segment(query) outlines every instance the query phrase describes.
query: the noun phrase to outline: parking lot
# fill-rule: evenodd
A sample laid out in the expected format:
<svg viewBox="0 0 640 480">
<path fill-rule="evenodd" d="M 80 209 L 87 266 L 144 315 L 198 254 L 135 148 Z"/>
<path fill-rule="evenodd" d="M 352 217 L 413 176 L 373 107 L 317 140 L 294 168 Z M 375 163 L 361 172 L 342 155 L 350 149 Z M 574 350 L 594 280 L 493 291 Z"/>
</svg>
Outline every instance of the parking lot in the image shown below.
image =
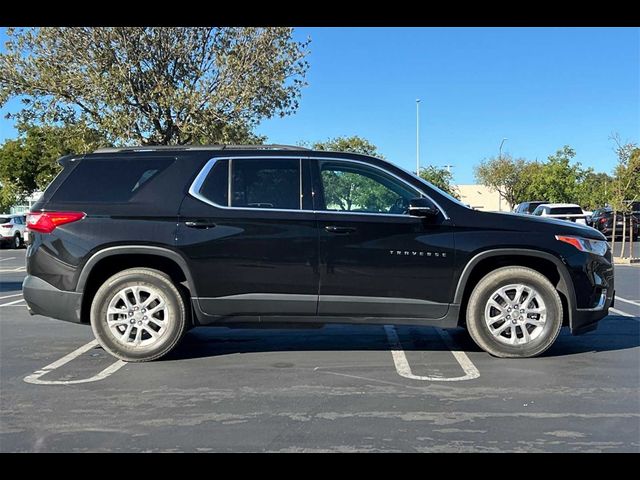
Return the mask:
<svg viewBox="0 0 640 480">
<path fill-rule="evenodd" d="M 564 331 L 553 347 L 538 359 L 500 360 L 478 350 L 462 330 L 444 331 L 433 328 L 334 325 L 316 329 L 282 330 L 199 328 L 189 332 L 180 348 L 166 360 L 143 364 L 125 364 L 104 353 L 94 342 L 90 327 L 29 315 L 19 289 L 25 274 L 23 250 L 0 250 L 0 451 L 14 451 L 387 451 L 430 452 L 583 451 L 640 451 L 640 266 L 616 267 L 617 306 L 596 331 L 576 338 Z"/>
</svg>

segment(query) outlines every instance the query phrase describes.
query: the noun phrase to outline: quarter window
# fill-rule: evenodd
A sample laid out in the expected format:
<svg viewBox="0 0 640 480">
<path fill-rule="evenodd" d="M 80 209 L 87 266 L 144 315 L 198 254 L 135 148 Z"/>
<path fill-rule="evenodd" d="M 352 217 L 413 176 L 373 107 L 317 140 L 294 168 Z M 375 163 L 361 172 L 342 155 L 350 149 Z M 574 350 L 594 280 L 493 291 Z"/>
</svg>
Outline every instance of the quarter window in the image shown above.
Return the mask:
<svg viewBox="0 0 640 480">
<path fill-rule="evenodd" d="M 320 208 L 327 211 L 390 214 L 408 214 L 409 200 L 422 196 L 419 192 L 378 169 L 365 165 L 348 162 L 323 161 L 320 165 L 320 172 L 325 204 Z"/>
</svg>

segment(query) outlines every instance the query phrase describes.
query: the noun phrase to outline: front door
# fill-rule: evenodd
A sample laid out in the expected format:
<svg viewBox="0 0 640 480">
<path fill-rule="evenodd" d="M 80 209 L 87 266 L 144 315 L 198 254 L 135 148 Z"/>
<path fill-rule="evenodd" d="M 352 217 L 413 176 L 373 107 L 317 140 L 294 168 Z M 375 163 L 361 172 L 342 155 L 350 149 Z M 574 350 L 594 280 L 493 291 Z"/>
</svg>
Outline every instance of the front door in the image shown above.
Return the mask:
<svg viewBox="0 0 640 480">
<path fill-rule="evenodd" d="M 319 275 L 318 266 L 318 237 L 307 178 L 308 172 L 302 159 L 270 157 L 254 158 L 241 157 L 210 160 L 192 186 L 181 207 L 177 246 L 187 258 L 195 284 L 198 304 L 204 314 L 217 316 L 290 315 L 315 315 L 317 308 Z"/>
<path fill-rule="evenodd" d="M 381 168 L 358 161 L 343 159 L 324 159 L 313 163 L 314 197 L 320 235 L 320 265 L 319 316 L 334 316 L 416 318 L 439 318 L 446 315 L 454 261 L 453 229 L 441 211 L 436 218 L 427 219 L 408 215 L 408 206 L 411 199 L 424 196 L 420 191 Z"/>
</svg>

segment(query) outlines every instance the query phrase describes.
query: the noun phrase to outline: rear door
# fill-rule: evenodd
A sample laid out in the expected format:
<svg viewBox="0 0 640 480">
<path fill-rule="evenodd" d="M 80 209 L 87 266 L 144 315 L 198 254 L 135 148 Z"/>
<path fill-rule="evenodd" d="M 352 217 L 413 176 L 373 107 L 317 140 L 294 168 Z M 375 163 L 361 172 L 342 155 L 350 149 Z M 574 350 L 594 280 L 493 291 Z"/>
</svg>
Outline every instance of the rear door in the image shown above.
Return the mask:
<svg viewBox="0 0 640 480">
<path fill-rule="evenodd" d="M 298 315 L 316 315 L 319 277 L 318 266 L 318 233 L 312 206 L 306 163 L 301 157 L 268 157 L 219 158 L 210 160 L 195 180 L 181 206 L 177 246 L 187 258 L 196 284 L 197 300 L 202 312 L 211 316 Z"/>
</svg>

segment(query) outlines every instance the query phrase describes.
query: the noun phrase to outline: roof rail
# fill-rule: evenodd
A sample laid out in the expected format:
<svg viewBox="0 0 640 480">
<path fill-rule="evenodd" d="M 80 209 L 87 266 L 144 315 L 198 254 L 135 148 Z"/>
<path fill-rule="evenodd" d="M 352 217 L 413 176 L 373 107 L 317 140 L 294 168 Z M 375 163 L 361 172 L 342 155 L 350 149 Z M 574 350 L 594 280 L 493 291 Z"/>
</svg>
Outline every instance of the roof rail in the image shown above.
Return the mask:
<svg viewBox="0 0 640 480">
<path fill-rule="evenodd" d="M 96 150 L 92 153 L 134 152 L 152 151 L 175 150 L 248 150 L 252 149 L 263 150 L 311 150 L 308 148 L 299 146 L 272 144 L 263 144 L 259 145 L 165 145 L 159 146 L 155 145 L 122 147 L 102 148 Z"/>
</svg>

